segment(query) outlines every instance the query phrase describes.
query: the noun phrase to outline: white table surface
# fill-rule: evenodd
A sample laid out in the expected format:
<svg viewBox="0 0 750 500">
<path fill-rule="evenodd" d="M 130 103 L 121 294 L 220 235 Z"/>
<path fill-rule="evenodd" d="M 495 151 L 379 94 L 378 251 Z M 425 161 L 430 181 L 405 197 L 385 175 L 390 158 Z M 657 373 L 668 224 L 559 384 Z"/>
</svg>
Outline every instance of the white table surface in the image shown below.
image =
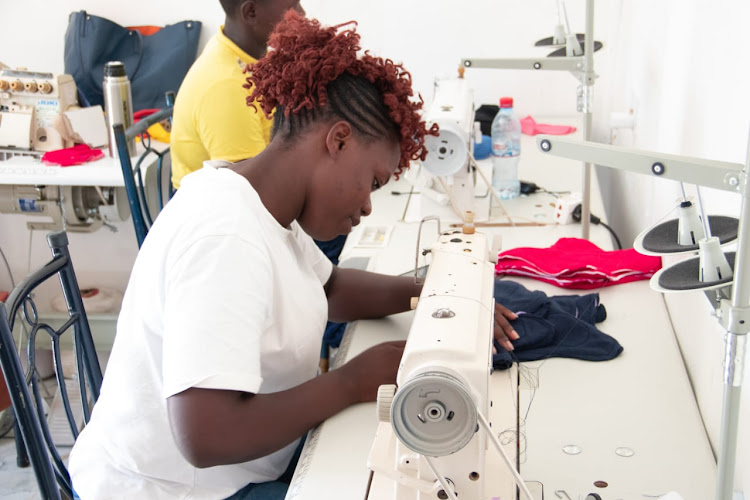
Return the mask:
<svg viewBox="0 0 750 500">
<path fill-rule="evenodd" d="M 573 500 L 584 499 L 587 493 L 598 492 L 605 500 L 640 499 L 676 490 L 687 500 L 705 500 L 711 498 L 716 467 L 661 293 L 650 290 L 646 280 L 597 290 L 609 316 L 597 327 L 618 339 L 625 351 L 613 361 L 598 363 L 558 358 L 521 364 L 518 408 L 514 408 L 516 371 L 495 372 L 491 378 L 493 400 L 509 402 L 505 406 L 521 418 L 521 474 L 527 482 L 533 482 L 535 495 L 564 499 L 561 489 Z M 377 425 L 374 402 L 350 407 L 325 422 L 313 432 L 287 496 L 287 500 L 363 499 L 370 477 L 366 462 Z M 414 268 L 418 224 L 402 220 L 410 197 L 390 194 L 391 190 L 408 191 L 410 186 L 404 180 L 390 183 L 373 196 L 373 214 L 349 237 L 341 259 L 360 256 L 371 257 L 369 270 L 398 275 Z M 550 191 L 580 191 L 581 163 L 540 154 L 536 149 L 533 137 L 523 136 L 520 176 Z M 350 325 L 334 366 L 345 361 L 377 342 L 407 338 L 412 312 L 378 320 L 362 321 Z M 492 227 L 479 230 L 502 235 L 502 249 L 524 246 L 547 247 L 562 237 L 580 237 L 581 229 L 579 225 L 528 227 Z M 510 215 L 551 223 L 555 198 L 546 192 L 505 202 Z M 369 226 L 388 226 L 392 232 L 384 248 L 358 248 L 358 233 Z M 561 289 L 532 279 L 517 279 L 528 288 L 543 290 L 549 295 L 590 292 Z M 612 249 L 612 239 L 602 226 L 591 226 L 591 240 L 603 249 Z M 606 220 L 593 173 L 591 212 Z M 436 229 L 425 224 L 421 246 L 427 246 Z M 634 455 L 625 459 L 614 452 L 619 446 L 633 449 Z M 577 445 L 582 452 L 574 456 L 562 452 L 565 445 Z M 576 124 L 574 119 L 536 120 L 540 122 Z M 527 376 L 538 376 L 538 387 L 532 388 Z M 594 481 L 606 481 L 607 488 L 594 487 Z M 487 461 L 492 465 L 496 451 L 490 450 Z M 498 495 L 497 490 L 487 490 L 488 499 Z"/>
<path fill-rule="evenodd" d="M 0 185 L 49 185 L 72 186 L 101 186 L 124 187 L 124 182 L 119 158 L 109 156 L 107 148 L 103 148 L 104 158 L 81 165 L 65 167 L 44 165 L 40 159 L 27 156 L 14 156 L 0 162 Z M 137 156 L 131 158 L 131 164 L 135 167 L 139 156 L 145 150 L 139 141 L 136 145 Z M 161 150 L 169 145 L 152 141 L 152 147 Z M 148 162 L 153 163 L 153 158 Z"/>
</svg>

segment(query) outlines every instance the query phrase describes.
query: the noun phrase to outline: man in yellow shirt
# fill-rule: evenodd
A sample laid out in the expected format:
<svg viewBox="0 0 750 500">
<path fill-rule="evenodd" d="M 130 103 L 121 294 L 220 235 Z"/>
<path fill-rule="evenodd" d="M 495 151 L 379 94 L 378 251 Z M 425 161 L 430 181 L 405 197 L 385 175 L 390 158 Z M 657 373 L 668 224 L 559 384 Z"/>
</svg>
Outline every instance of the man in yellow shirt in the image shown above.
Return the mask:
<svg viewBox="0 0 750 500">
<path fill-rule="evenodd" d="M 184 176 L 203 167 L 204 160 L 224 160 L 235 162 L 255 156 L 269 144 L 272 120 L 266 119 L 264 113 L 245 105 L 250 91 L 243 88 L 247 75 L 243 73 L 247 64 L 252 64 L 265 55 L 270 33 L 286 11 L 293 8 L 304 15 L 300 0 L 219 0 L 226 15 L 224 24 L 206 46 L 185 77 L 175 100 L 171 136 L 172 184 L 176 190 Z M 338 264 L 338 257 L 347 239 L 344 234 L 329 241 L 314 241 L 334 264 Z M 322 357 L 327 359 L 327 346 L 338 347 L 346 324 L 330 323 L 326 327 Z"/>
<path fill-rule="evenodd" d="M 226 14 L 225 23 L 209 42 L 188 72 L 179 90 L 175 103 L 171 136 L 172 180 L 174 188 L 179 188 L 181 179 L 191 172 L 202 168 L 203 161 L 220 159 L 235 162 L 257 155 L 269 144 L 272 121 L 267 119 L 262 112 L 245 105 L 249 91 L 243 88 L 246 76 L 243 71 L 247 64 L 252 64 L 265 55 L 269 36 L 273 28 L 287 10 L 294 9 L 304 14 L 299 0 L 219 0 Z"/>
</svg>

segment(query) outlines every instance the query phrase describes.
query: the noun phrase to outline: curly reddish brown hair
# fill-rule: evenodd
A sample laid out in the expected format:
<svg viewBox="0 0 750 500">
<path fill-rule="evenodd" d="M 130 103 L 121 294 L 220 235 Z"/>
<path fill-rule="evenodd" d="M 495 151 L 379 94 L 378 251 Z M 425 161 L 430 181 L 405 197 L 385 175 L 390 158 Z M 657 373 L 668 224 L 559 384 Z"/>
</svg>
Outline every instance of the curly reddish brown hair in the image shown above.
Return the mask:
<svg viewBox="0 0 750 500">
<path fill-rule="evenodd" d="M 316 20 L 303 17 L 294 10 L 289 10 L 269 38 L 269 53 L 247 70 L 251 73 L 244 87 L 253 90 L 246 100 L 249 106 L 259 106 L 268 117 L 276 110 L 271 137 L 278 135 L 291 139 L 316 120 L 341 119 L 348 121 L 360 135 L 376 139 L 389 138 L 400 142 L 401 157 L 396 171 L 397 175 L 409 166 L 410 160 L 424 160 L 427 153 L 424 143 L 425 134 L 437 135 L 436 124 L 428 131 L 420 113 L 424 103 L 420 95 L 413 99 L 411 75 L 402 65 L 370 54 L 366 51 L 360 56 L 360 36 L 355 32 L 356 21 L 325 28 Z"/>
</svg>

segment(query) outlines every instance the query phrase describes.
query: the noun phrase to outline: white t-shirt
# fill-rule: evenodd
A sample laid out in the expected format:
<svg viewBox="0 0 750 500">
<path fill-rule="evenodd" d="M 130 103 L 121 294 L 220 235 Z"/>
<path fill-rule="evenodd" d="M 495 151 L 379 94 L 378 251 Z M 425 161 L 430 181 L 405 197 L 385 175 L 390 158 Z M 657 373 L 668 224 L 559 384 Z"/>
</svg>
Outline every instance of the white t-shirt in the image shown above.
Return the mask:
<svg viewBox="0 0 750 500">
<path fill-rule="evenodd" d="M 118 320 L 117 333 L 101 392 L 91 420 L 77 440 L 70 457 L 70 470 L 74 487 L 82 500 L 99 500 L 108 498 L 177 499 L 217 499 L 229 496 L 250 482 L 262 482 L 277 479 L 288 465 L 297 442 L 263 458 L 240 464 L 198 469 L 185 460 L 177 448 L 169 426 L 166 398 L 192 387 L 234 390 L 255 393 L 277 392 L 296 386 L 315 376 L 328 309 L 323 285 L 331 275 L 332 264 L 294 221 L 289 229 L 281 226 L 266 209 L 249 181 L 223 166 L 226 162 L 207 162 L 203 169 L 185 177 L 179 192 L 161 212 L 137 256 Z"/>
</svg>

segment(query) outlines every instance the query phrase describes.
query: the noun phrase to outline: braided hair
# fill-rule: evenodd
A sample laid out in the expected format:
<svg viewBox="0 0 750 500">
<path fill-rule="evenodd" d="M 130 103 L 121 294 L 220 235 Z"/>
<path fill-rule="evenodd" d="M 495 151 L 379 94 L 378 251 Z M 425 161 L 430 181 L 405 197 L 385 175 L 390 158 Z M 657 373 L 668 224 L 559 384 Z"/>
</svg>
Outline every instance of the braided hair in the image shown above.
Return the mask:
<svg viewBox="0 0 750 500">
<path fill-rule="evenodd" d="M 401 156 L 395 175 L 408 168 L 410 160 L 425 159 L 427 152 L 424 144 L 425 134 L 437 135 L 437 124 L 428 131 L 419 113 L 423 106 L 421 95 L 413 101 L 411 76 L 401 64 L 373 56 L 366 51 L 360 57 L 360 36 L 355 32 L 356 21 L 325 28 L 316 20 L 303 17 L 295 11 L 289 10 L 269 38 L 270 50 L 264 58 L 246 69 L 250 74 L 243 86 L 251 91 L 246 104 L 254 108 L 259 105 L 268 118 L 276 110 L 271 137 L 280 136 L 291 140 L 313 122 L 334 118 L 346 120 L 364 138 L 397 140 L 400 144 Z"/>
</svg>

